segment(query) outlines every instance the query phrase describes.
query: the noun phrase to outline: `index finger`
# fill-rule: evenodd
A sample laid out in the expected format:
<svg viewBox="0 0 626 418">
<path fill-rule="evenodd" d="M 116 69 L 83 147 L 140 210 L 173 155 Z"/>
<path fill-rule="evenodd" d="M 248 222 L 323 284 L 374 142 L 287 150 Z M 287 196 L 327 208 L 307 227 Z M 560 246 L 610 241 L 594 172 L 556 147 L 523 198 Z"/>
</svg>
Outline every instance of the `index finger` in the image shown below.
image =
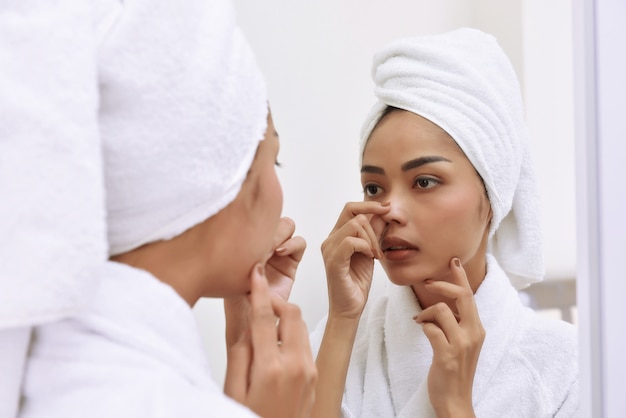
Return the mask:
<svg viewBox="0 0 626 418">
<path fill-rule="evenodd" d="M 310 351 L 309 335 L 299 307 L 296 305 L 274 298 L 274 307 L 280 318 L 279 325 L 278 324 L 282 347 L 286 349 L 291 348 L 298 350 L 306 350 Z"/>
<path fill-rule="evenodd" d="M 461 264 L 459 259 L 455 257 L 450 261 L 450 266 L 455 283 L 440 281 L 433 282 L 427 285 L 428 291 L 434 292 L 453 300 L 457 308 L 460 319 L 473 323 L 479 322 L 478 310 L 474 298 L 474 293 L 466 274 Z"/>
<path fill-rule="evenodd" d="M 278 340 L 277 335 L 276 322 L 277 318 L 272 305 L 270 292 L 267 280 L 261 273 L 262 267 L 258 264 L 253 270 L 251 280 L 251 288 L 249 318 L 252 347 L 255 359 L 261 362 L 270 361 L 274 355 L 273 351 L 277 345 Z"/>
<path fill-rule="evenodd" d="M 279 247 L 274 251 L 277 254 L 282 257 L 289 256 L 294 260 L 299 262 L 302 258 L 306 249 L 307 244 L 303 237 L 299 236 L 293 236 L 281 243 Z"/>
<path fill-rule="evenodd" d="M 286 217 L 282 217 L 279 221 L 273 240 L 273 249 L 275 249 L 286 241 L 290 239 L 295 231 L 296 226 L 294 221 L 290 218 Z"/>
<path fill-rule="evenodd" d="M 334 228 L 337 229 L 356 216 L 360 214 L 371 215 L 381 215 L 387 213 L 390 209 L 389 205 L 374 201 L 364 201 L 362 202 L 347 202 L 342 211 Z"/>
</svg>

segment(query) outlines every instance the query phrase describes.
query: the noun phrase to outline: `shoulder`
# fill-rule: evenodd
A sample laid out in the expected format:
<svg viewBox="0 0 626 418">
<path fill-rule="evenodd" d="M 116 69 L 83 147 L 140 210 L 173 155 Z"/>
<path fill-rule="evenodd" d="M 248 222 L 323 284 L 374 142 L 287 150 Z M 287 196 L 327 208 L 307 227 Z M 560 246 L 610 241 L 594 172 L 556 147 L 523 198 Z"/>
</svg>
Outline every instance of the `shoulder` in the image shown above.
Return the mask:
<svg viewBox="0 0 626 418">
<path fill-rule="evenodd" d="M 514 338 L 509 342 L 496 368 L 488 378 L 488 393 L 492 394 L 496 392 L 499 396 L 483 396 L 478 402 L 477 409 L 491 417 L 492 411 L 498 411 L 498 416 L 541 417 L 568 416 L 576 416 L 578 409 L 579 372 L 576 328 L 566 322 L 544 318 L 525 308 L 514 334 Z"/>
<path fill-rule="evenodd" d="M 562 368 L 569 368 L 578 364 L 578 345 L 577 330 L 575 326 L 564 321 L 544 317 L 530 310 L 525 310 L 526 326 L 520 334 L 518 341 L 519 352 L 530 361 L 538 371 L 547 372 Z"/>
<path fill-rule="evenodd" d="M 516 346 L 516 351 L 520 361 L 527 369 L 529 381 L 533 383 L 537 390 L 541 390 L 543 399 L 553 412 L 557 412 L 564 404 L 577 403 L 577 394 L 579 374 L 577 330 L 575 326 L 564 321 L 546 318 L 528 309 L 525 313 L 527 325 L 520 334 Z"/>
</svg>

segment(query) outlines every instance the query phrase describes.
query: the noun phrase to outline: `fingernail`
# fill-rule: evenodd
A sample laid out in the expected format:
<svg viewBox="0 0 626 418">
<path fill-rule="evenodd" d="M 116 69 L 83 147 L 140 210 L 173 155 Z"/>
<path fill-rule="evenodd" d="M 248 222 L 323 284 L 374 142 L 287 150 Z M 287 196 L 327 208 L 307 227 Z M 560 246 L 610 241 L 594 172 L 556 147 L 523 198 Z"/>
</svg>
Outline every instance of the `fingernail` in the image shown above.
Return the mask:
<svg viewBox="0 0 626 418">
<path fill-rule="evenodd" d="M 457 267 L 461 267 L 461 264 L 459 259 L 457 258 L 454 259 L 454 263 Z"/>
<path fill-rule="evenodd" d="M 286 251 L 286 247 L 282 246 L 277 248 L 276 248 L 275 252 L 280 254 L 285 252 Z"/>
<path fill-rule="evenodd" d="M 382 202 L 381 205 L 385 207 L 390 206 L 390 202 L 388 201 L 384 202 Z"/>
<path fill-rule="evenodd" d="M 432 283 L 433 282 L 432 279 L 427 279 L 424 281 L 425 285 L 428 285 Z"/>
</svg>

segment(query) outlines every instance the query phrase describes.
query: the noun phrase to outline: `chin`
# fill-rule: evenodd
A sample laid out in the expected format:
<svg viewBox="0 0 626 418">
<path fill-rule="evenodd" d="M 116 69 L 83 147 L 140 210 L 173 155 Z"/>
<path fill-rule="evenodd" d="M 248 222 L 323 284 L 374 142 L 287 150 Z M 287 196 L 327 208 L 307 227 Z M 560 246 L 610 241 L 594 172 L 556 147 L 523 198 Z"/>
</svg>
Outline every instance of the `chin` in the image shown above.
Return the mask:
<svg viewBox="0 0 626 418">
<path fill-rule="evenodd" d="M 443 269 L 439 269 L 432 265 L 417 264 L 413 265 L 404 265 L 400 266 L 396 265 L 389 265 L 385 262 L 382 266 L 387 275 L 388 279 L 393 283 L 400 286 L 411 286 L 422 282 L 427 279 L 435 279 L 442 276 L 448 269 L 448 265 Z"/>
</svg>

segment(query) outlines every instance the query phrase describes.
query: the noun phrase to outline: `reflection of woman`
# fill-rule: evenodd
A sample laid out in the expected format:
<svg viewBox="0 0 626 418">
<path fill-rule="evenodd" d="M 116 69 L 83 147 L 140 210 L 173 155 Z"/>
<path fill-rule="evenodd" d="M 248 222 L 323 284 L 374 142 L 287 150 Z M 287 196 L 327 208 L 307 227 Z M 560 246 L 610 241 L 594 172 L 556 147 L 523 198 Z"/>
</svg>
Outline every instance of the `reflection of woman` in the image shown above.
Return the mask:
<svg viewBox="0 0 626 418">
<path fill-rule="evenodd" d="M 314 415 L 354 417 L 487 416 L 553 417 L 575 415 L 578 407 L 575 327 L 564 322 L 543 319 L 521 305 L 516 290 L 540 279 L 543 273 L 534 180 L 528 153 L 519 86 L 508 59 L 492 37 L 474 29 L 460 29 L 445 34 L 394 41 L 375 56 L 373 72 L 378 100 L 364 125 L 361 175 L 365 202 L 348 203 L 323 246 L 330 298 L 328 319 L 312 334 L 319 375 Z M 374 258 L 378 258 L 391 282 L 383 295 L 368 299 Z"/>
<path fill-rule="evenodd" d="M 61 8 L 64 15 L 85 10 L 93 13 L 99 30 L 78 36 L 93 41 L 89 63 L 98 66 L 86 75 L 97 77 L 99 107 L 93 111 L 101 137 L 106 194 L 106 217 L 110 259 L 90 271 L 98 285 L 83 311 L 63 320 L 36 328 L 25 372 L 20 417 L 291 417 L 308 416 L 313 401 L 316 372 L 305 325 L 297 308 L 276 296 L 286 297 L 305 246 L 304 239 L 293 236 L 294 222 L 281 217 L 282 192 L 275 170 L 279 144 L 268 108 L 264 82 L 250 49 L 235 23 L 230 1 L 192 1 L 180 3 L 152 1 L 110 2 L 93 12 L 86 3 L 70 11 Z M 202 296 L 226 299 L 228 363 L 224 390 L 213 380 L 191 308 Z"/>
</svg>

